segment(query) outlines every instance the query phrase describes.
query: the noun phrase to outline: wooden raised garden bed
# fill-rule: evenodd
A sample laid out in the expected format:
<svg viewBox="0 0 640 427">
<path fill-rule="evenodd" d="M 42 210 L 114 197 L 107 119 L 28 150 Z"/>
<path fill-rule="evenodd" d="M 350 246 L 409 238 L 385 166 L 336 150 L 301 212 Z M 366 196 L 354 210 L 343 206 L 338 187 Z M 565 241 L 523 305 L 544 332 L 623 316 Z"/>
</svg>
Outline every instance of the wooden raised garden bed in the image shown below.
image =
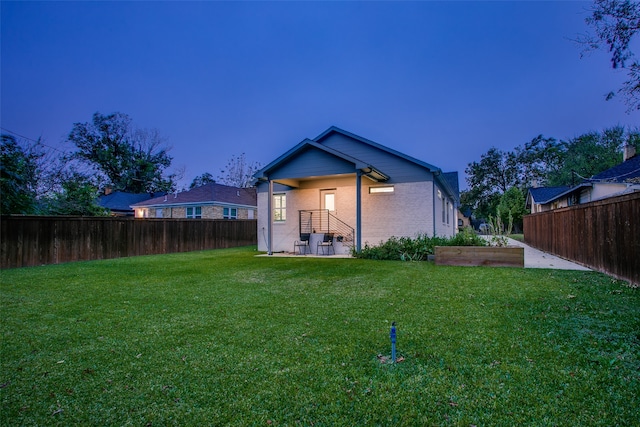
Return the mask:
<svg viewBox="0 0 640 427">
<path fill-rule="evenodd" d="M 435 246 L 435 264 L 440 265 L 463 266 L 489 266 L 512 267 L 524 267 L 524 248 L 520 247 L 502 247 L 480 246 Z"/>
</svg>

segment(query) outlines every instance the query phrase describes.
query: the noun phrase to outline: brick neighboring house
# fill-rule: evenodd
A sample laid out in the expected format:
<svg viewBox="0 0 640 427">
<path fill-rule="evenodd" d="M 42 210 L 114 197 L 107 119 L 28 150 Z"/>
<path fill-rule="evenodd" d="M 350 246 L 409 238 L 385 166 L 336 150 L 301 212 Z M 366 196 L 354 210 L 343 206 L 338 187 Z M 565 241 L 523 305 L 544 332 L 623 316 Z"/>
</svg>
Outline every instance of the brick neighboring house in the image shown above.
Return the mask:
<svg viewBox="0 0 640 427">
<path fill-rule="evenodd" d="M 376 245 L 394 236 L 414 237 L 418 234 L 453 236 L 458 230 L 457 211 L 459 201 L 457 172 L 446 173 L 434 166 L 367 139 L 335 127 L 331 127 L 314 139 L 305 139 L 256 173 L 259 211 L 258 226 L 258 250 L 270 252 L 294 251 L 295 243 L 308 235 L 312 254 L 317 252 L 320 240 L 332 237 L 336 253 L 349 253 L 350 249 L 360 250 L 365 243 Z"/>
<path fill-rule="evenodd" d="M 210 183 L 187 191 L 170 194 L 130 205 L 135 212 L 135 218 L 172 218 L 213 219 L 256 219 L 257 205 L 256 188 L 242 188 L 223 185 L 215 183 Z"/>
</svg>

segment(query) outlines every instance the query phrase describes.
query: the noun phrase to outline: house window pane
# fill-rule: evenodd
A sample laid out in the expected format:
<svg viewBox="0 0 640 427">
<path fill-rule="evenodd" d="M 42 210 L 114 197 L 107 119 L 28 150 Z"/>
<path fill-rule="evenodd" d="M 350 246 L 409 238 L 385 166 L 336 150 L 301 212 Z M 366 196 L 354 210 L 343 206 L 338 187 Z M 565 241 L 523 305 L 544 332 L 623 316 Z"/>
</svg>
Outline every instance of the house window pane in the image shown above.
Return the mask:
<svg viewBox="0 0 640 427">
<path fill-rule="evenodd" d="M 447 200 L 446 206 L 447 204 L 446 217 L 446 223 L 448 224 L 450 223 L 449 208 L 449 201 Z"/>
<path fill-rule="evenodd" d="M 187 207 L 186 210 L 186 217 L 188 218 L 197 219 L 202 217 L 202 209 L 199 205 L 198 207 Z"/>
<path fill-rule="evenodd" d="M 163 216 L 163 209 L 161 208 L 157 208 L 155 213 L 155 217 L 158 218 L 162 218 Z"/>
<path fill-rule="evenodd" d="M 325 209 L 329 210 L 330 211 L 335 211 L 335 194 L 333 193 L 327 193 L 325 194 L 324 195 L 324 203 Z"/>
<path fill-rule="evenodd" d="M 237 219 L 237 208 L 230 208 L 227 207 L 223 208 L 223 219 Z"/>
<path fill-rule="evenodd" d="M 394 191 L 394 187 L 392 186 L 381 186 L 377 187 L 371 187 L 369 188 L 369 192 L 370 194 L 389 193 L 393 193 Z"/>
<path fill-rule="evenodd" d="M 274 194 L 274 221 L 286 221 L 286 194 Z"/>
</svg>

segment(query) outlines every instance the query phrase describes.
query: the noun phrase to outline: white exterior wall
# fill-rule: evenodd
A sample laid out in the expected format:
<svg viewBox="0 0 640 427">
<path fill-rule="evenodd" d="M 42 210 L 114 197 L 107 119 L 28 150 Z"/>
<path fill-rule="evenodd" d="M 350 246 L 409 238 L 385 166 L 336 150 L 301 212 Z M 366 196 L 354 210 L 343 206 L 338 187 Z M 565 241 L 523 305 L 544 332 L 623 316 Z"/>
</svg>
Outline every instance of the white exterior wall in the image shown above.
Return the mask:
<svg viewBox="0 0 640 427">
<path fill-rule="evenodd" d="M 456 234 L 457 224 L 457 214 L 456 216 L 457 209 L 455 208 L 453 200 L 447 198 L 445 192 L 436 185 L 433 197 L 435 204 L 435 235 L 443 237 L 451 237 Z M 445 210 L 444 221 L 442 211 L 444 205 Z M 430 235 L 432 235 L 434 231 L 431 231 Z M 438 191 L 440 191 L 440 198 Z M 448 208 L 447 205 L 447 200 L 448 202 Z"/>
<path fill-rule="evenodd" d="M 584 196 L 584 198 L 581 194 L 581 203 L 585 203 L 598 200 L 605 198 L 610 197 L 615 194 L 625 191 L 627 188 L 627 184 L 613 183 L 598 183 L 594 184 L 589 194 Z"/>
<path fill-rule="evenodd" d="M 382 241 L 388 240 L 391 236 L 402 237 L 414 237 L 419 233 L 433 234 L 432 182 L 418 182 L 394 184 L 394 193 L 369 194 L 369 187 L 383 186 L 387 184 L 379 184 L 363 179 L 362 198 L 362 246 L 367 242 L 371 245 L 377 245 Z"/>
<path fill-rule="evenodd" d="M 282 221 L 272 222 L 273 244 L 272 252 L 292 251 L 294 241 L 299 239 L 298 214 L 298 209 L 296 201 L 292 191 L 284 192 L 274 191 L 274 194 L 286 193 L 286 220 Z M 267 208 L 268 196 L 268 192 L 257 193 L 258 199 L 258 251 L 268 251 L 268 212 Z"/>
<path fill-rule="evenodd" d="M 429 181 L 391 184 L 375 183 L 363 177 L 362 182 L 362 244 L 378 245 L 382 241 L 387 241 L 391 236 L 402 237 L 414 237 L 419 234 L 434 235 L 433 183 Z M 287 221 L 273 223 L 273 252 L 293 251 L 293 242 L 299 239 L 299 210 L 321 209 L 320 190 L 335 190 L 336 211 L 332 214 L 356 230 L 356 199 L 355 176 L 302 181 L 299 188 L 286 191 Z M 258 192 L 258 250 L 267 252 L 268 231 L 267 192 Z M 457 228 L 457 216 L 453 201 L 450 200 L 449 224 L 439 221 L 438 214 L 441 220 L 441 205 L 436 193 L 436 234 L 442 236 L 453 236 Z M 394 193 L 369 194 L 369 187 L 393 185 Z M 274 194 L 281 193 L 274 190 Z"/>
<path fill-rule="evenodd" d="M 301 182 L 300 187 L 292 190 L 282 192 L 274 190 L 274 194 L 286 193 L 286 221 L 280 222 L 273 222 L 273 252 L 292 251 L 294 242 L 299 239 L 299 210 L 311 210 L 320 209 L 321 204 L 320 195 L 320 190 L 336 189 L 336 209 L 334 215 L 355 229 L 355 177 L 345 177 L 343 178 L 333 178 Z M 267 227 L 267 210 L 268 192 L 258 192 L 258 251 L 267 251 L 268 232 Z"/>
</svg>

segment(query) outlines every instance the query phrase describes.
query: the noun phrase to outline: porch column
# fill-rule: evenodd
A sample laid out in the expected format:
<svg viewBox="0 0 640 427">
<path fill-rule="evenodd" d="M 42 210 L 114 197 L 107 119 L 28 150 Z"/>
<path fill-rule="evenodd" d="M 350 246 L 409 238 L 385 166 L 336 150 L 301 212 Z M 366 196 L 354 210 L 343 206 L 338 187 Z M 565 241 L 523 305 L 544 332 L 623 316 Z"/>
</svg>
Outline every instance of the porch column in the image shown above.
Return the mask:
<svg viewBox="0 0 640 427">
<path fill-rule="evenodd" d="M 356 243 L 356 252 L 359 253 L 361 252 L 361 199 L 361 179 L 362 173 L 359 168 L 356 172 Z"/>
<path fill-rule="evenodd" d="M 267 240 L 268 238 L 267 247 L 267 252 L 269 256 L 273 254 L 272 250 L 273 238 L 272 228 L 273 220 L 272 215 L 273 217 L 273 210 L 272 206 L 273 200 L 273 181 L 268 178 L 268 196 L 267 207 L 268 211 L 267 216 Z"/>
</svg>

